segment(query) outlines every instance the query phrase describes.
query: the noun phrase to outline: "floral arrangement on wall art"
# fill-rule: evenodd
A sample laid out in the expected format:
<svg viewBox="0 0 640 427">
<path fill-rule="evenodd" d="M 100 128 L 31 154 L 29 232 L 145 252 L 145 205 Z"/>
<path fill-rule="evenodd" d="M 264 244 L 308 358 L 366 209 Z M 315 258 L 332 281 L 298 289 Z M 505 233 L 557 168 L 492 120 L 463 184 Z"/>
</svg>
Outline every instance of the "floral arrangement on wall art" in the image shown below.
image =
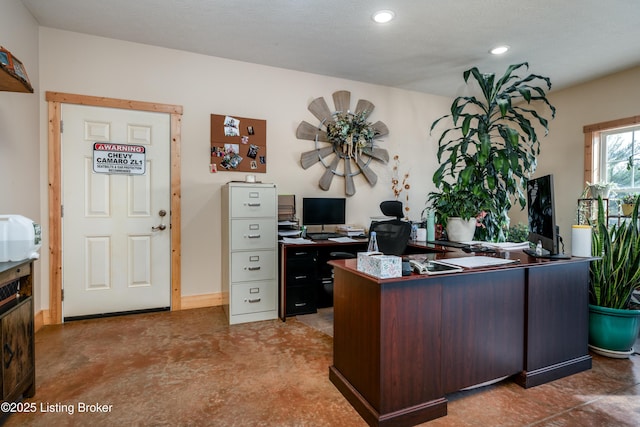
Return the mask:
<svg viewBox="0 0 640 427">
<path fill-rule="evenodd" d="M 407 172 L 402 176 L 402 180 L 400 179 L 399 166 L 400 166 L 399 155 L 394 155 L 393 160 L 394 160 L 392 181 L 391 179 L 392 186 L 391 187 L 394 194 L 395 199 L 399 200 L 402 192 L 406 189 L 405 198 L 404 208 L 405 214 L 405 219 L 409 218 L 408 217 L 408 213 L 410 209 L 409 204 L 409 195 L 408 190 L 410 189 L 410 185 L 408 181 L 409 177 L 409 173 Z"/>
<path fill-rule="evenodd" d="M 372 123 L 366 120 L 370 112 L 365 110 L 359 113 L 354 113 L 348 112 L 335 114 L 334 121 L 327 122 L 327 136 L 330 141 L 337 144 L 341 147 L 344 154 L 357 159 L 357 156 L 361 154 L 363 149 L 372 143 L 373 139 L 376 135 L 376 130 L 372 127 Z"/>
</svg>

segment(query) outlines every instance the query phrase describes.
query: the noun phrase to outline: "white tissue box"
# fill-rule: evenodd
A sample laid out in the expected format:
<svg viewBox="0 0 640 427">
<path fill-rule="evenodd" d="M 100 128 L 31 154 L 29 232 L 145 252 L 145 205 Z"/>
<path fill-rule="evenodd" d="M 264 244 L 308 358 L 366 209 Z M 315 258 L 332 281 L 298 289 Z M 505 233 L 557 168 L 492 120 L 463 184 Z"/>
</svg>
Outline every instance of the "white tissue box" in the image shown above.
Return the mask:
<svg viewBox="0 0 640 427">
<path fill-rule="evenodd" d="M 402 276 L 402 261 L 401 257 L 389 255 L 384 255 L 379 252 L 361 252 L 357 254 L 357 270 L 379 278 L 394 278 Z"/>
</svg>

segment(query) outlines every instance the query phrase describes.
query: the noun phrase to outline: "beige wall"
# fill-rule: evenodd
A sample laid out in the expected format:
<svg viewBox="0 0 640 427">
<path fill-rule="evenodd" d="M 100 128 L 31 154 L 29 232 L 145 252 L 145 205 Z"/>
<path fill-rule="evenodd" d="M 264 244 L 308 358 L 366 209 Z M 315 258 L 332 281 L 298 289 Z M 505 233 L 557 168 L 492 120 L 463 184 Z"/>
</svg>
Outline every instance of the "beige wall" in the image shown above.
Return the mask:
<svg viewBox="0 0 640 427">
<path fill-rule="evenodd" d="M 46 219 L 41 210 L 41 182 L 39 125 L 38 82 L 39 78 L 38 61 L 38 27 L 36 22 L 19 0 L 3 0 L 0 4 L 0 44 L 17 57 L 24 65 L 35 92 L 34 94 L 24 93 L 0 92 L 0 214 L 20 214 L 40 223 Z M 40 280 L 41 261 L 36 261 L 34 271 L 36 283 Z M 40 306 L 42 299 L 38 288 L 35 295 L 35 307 Z"/>
<path fill-rule="evenodd" d="M 352 107 L 359 98 L 367 99 L 377 105 L 371 120 L 381 120 L 388 125 L 391 134 L 380 143 L 392 155 L 399 154 L 401 162 L 400 173 L 410 172 L 410 219 L 418 219 L 432 185 L 431 176 L 436 167 L 435 138 L 427 135 L 431 121 L 448 111 L 449 100 L 441 97 L 263 66 L 45 28 L 39 28 L 18 0 L 7 0 L 0 7 L 0 39 L 24 61 L 36 91 L 35 95 L 0 93 L 0 179 L 3 197 L 0 201 L 0 212 L 19 213 L 40 221 L 47 230 L 46 133 L 46 115 L 45 90 L 183 105 L 184 109 L 182 159 L 183 296 L 217 293 L 220 289 L 220 187 L 225 182 L 244 178 L 244 174 L 227 172 L 209 174 L 209 114 L 227 114 L 268 120 L 268 172 L 257 179 L 278 184 L 279 192 L 303 196 L 340 196 L 344 194 L 342 181 L 335 178 L 330 192 L 320 191 L 316 183 L 324 170 L 318 165 L 306 171 L 299 166 L 300 153 L 311 149 L 313 143 L 295 139 L 295 129 L 302 120 L 317 123 L 306 107 L 313 98 L 323 96 L 330 104 L 333 91 L 344 89 L 352 92 Z M 570 250 L 570 227 L 573 221 L 576 200 L 584 186 L 582 179 L 583 150 L 582 125 L 639 114 L 634 104 L 640 89 L 634 83 L 640 74 L 640 67 L 632 70 L 551 94 L 552 103 L 558 107 L 558 118 L 551 123 L 550 135 L 543 142 L 537 175 L 555 173 L 559 223 Z M 368 225 L 370 215 L 379 214 L 378 202 L 392 198 L 390 164 L 373 166 L 379 177 L 378 185 L 371 189 L 361 176 L 356 178 L 357 194 L 347 201 L 348 223 Z M 48 259 L 45 239 L 37 285 L 36 310 L 48 308 Z M 514 223 L 525 218 L 522 212 L 514 212 Z M 29 175 L 24 173 L 31 164 L 40 165 L 29 169 Z"/>
<path fill-rule="evenodd" d="M 210 114 L 226 114 L 267 120 L 267 173 L 257 176 L 260 181 L 277 183 L 279 193 L 296 195 L 299 203 L 303 196 L 344 196 L 343 179 L 334 179 L 329 193 L 318 189 L 318 181 L 324 170 L 319 164 L 305 171 L 299 164 L 300 153 L 313 149 L 313 142 L 295 139 L 295 129 L 303 119 L 316 125 L 317 121 L 307 109 L 309 101 L 322 95 L 332 107 L 332 93 L 343 88 L 352 92 L 352 108 L 360 98 L 373 102 L 376 107 L 369 119 L 383 121 L 391 130 L 379 144 L 401 160 L 400 170 L 410 172 L 410 218 L 418 219 L 426 201 L 426 194 L 432 189 L 431 176 L 435 169 L 435 140 L 427 134 L 431 122 L 448 108 L 449 100 L 445 98 L 304 73 L 257 65 L 45 28 L 40 28 L 41 90 L 120 98 L 182 105 L 184 109 L 182 140 L 182 296 L 218 293 L 221 289 L 220 205 L 220 186 L 231 180 L 244 179 L 245 173 L 223 172 L 209 173 L 209 152 Z M 392 198 L 390 164 L 372 166 L 379 178 L 377 186 L 371 188 L 361 175 L 356 177 L 356 195 L 347 200 L 347 222 L 368 225 L 370 215 L 380 215 L 379 202 Z M 46 105 L 41 95 L 41 128 L 46 127 Z M 41 191 L 41 202 L 46 205 L 46 186 Z M 41 132 L 41 144 L 46 144 L 46 134 Z"/>
<path fill-rule="evenodd" d="M 555 92 L 551 92 L 549 100 L 557 109 L 556 119 L 551 122 L 549 134 L 542 142 L 541 154 L 538 160 L 538 168 L 534 177 L 550 173 L 554 173 L 555 195 L 557 210 L 557 222 L 560 228 L 560 232 L 564 239 L 566 252 L 571 253 L 571 225 L 575 223 L 577 201 L 587 184 L 583 181 L 584 167 L 584 141 L 583 126 L 596 123 L 633 116 L 640 115 L 640 84 L 640 66 L 626 71 L 610 75 L 590 82 Z M 521 221 L 526 222 L 526 212 L 512 211 L 512 223 Z"/>
</svg>

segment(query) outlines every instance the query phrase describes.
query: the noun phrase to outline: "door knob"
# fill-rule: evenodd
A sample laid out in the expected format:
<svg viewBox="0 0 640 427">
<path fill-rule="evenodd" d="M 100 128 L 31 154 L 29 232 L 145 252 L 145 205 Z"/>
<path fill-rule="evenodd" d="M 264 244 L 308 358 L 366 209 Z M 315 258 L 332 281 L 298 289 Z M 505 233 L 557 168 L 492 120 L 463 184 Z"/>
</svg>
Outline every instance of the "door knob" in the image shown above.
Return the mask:
<svg viewBox="0 0 640 427">
<path fill-rule="evenodd" d="M 158 213 L 160 217 L 162 217 L 166 216 L 167 213 L 166 210 L 163 209 L 158 212 Z"/>
<path fill-rule="evenodd" d="M 154 226 L 152 227 L 152 231 L 161 231 L 166 229 L 166 225 L 165 224 L 161 224 L 158 226 Z"/>
</svg>

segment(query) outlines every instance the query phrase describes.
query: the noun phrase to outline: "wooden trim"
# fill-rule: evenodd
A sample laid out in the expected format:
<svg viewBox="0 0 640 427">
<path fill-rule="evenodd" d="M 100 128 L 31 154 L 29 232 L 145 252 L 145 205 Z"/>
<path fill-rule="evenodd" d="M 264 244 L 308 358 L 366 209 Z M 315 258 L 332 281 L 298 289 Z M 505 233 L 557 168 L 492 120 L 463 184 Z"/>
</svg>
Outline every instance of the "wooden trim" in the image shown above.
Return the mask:
<svg viewBox="0 0 640 427">
<path fill-rule="evenodd" d="M 181 158 L 181 114 L 173 113 L 171 116 L 171 218 L 171 257 L 172 289 L 171 294 L 172 310 L 180 310 L 182 305 L 181 294 L 181 234 L 180 230 L 181 218 L 181 176 L 180 172 Z"/>
<path fill-rule="evenodd" d="M 596 157 L 593 156 L 593 133 L 584 133 L 584 178 L 583 180 L 586 186 L 586 182 L 594 182 L 593 175 L 593 162 Z"/>
<path fill-rule="evenodd" d="M 49 305 L 50 321 L 54 324 L 62 324 L 62 303 L 61 299 L 62 287 L 62 218 L 61 170 L 60 166 L 61 152 L 61 134 L 60 130 L 61 116 L 61 103 L 52 101 L 48 104 L 48 174 L 49 234 Z"/>
<path fill-rule="evenodd" d="M 38 332 L 44 325 L 46 325 L 50 324 L 49 310 L 42 310 L 34 314 L 34 333 Z"/>
<path fill-rule="evenodd" d="M 154 112 L 183 115 L 183 107 L 178 105 L 152 103 L 148 102 L 128 100 L 104 97 L 100 97 L 80 95 L 57 92 L 46 92 L 46 101 L 62 103 L 104 107 Z"/>
<path fill-rule="evenodd" d="M 590 133 L 629 126 L 640 124 L 640 115 L 619 119 L 583 126 L 583 133 Z"/>
<path fill-rule="evenodd" d="M 92 106 L 165 113 L 170 114 L 170 126 L 171 156 L 170 163 L 171 185 L 171 300 L 171 310 L 181 310 L 181 182 L 181 163 L 180 159 L 182 106 L 100 97 L 53 92 L 45 92 L 45 98 L 48 103 L 48 154 L 49 184 L 49 257 L 50 291 L 48 324 L 62 324 L 62 218 L 61 171 L 60 167 L 61 145 L 60 123 L 61 119 L 61 104 L 65 103 Z"/>
<path fill-rule="evenodd" d="M 209 307 L 217 306 L 221 306 L 223 301 L 222 297 L 222 293 L 216 293 L 214 294 L 206 294 L 189 296 L 185 296 L 181 298 L 182 302 L 181 306 L 183 310 L 189 309 Z"/>
</svg>

